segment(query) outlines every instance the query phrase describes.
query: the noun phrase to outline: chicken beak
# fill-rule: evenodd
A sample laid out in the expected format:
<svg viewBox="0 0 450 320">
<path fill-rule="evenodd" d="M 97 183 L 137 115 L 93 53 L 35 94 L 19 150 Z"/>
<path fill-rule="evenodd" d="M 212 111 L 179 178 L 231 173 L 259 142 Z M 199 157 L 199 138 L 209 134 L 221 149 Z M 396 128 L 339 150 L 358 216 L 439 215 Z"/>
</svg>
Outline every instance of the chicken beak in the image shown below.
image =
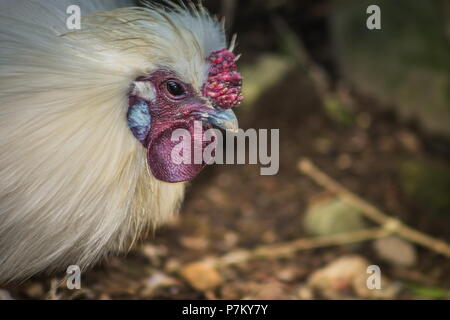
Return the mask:
<svg viewBox="0 0 450 320">
<path fill-rule="evenodd" d="M 238 131 L 239 127 L 237 118 L 234 112 L 230 109 L 224 109 L 217 107 L 216 108 L 206 111 L 202 114 L 202 121 L 208 122 L 215 126 L 234 133 Z"/>
</svg>

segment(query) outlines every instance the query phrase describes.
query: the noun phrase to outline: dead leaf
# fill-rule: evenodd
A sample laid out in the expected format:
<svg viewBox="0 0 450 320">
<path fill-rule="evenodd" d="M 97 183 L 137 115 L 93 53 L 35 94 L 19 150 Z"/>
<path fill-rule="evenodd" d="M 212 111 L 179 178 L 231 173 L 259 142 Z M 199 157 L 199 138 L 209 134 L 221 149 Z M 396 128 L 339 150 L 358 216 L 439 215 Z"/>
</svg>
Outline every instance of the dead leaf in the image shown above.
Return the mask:
<svg viewBox="0 0 450 320">
<path fill-rule="evenodd" d="M 200 291 L 205 291 L 210 290 L 215 288 L 223 282 L 223 280 L 221 276 L 216 269 L 213 263 L 206 261 L 192 263 L 187 265 L 181 269 L 181 275 L 188 281 L 191 286 Z"/>
<path fill-rule="evenodd" d="M 181 245 L 188 249 L 195 250 L 205 250 L 209 247 L 209 242 L 207 238 L 203 237 L 181 237 L 180 240 Z"/>
</svg>

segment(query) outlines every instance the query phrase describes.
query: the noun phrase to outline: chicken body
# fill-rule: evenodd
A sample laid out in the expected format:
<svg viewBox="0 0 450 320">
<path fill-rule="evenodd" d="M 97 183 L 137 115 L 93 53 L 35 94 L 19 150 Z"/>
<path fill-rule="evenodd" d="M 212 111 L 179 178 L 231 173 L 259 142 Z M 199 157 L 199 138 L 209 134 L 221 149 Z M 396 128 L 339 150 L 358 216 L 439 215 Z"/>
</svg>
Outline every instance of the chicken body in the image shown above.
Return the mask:
<svg viewBox="0 0 450 320">
<path fill-rule="evenodd" d="M 149 168 L 152 162 L 146 146 L 134 136 L 126 120 L 131 91 L 139 87 L 136 79 L 154 74 L 157 70 L 168 70 L 189 86 L 198 96 L 207 80 L 210 67 L 207 57 L 227 46 L 223 28 L 201 8 L 176 7 L 169 10 L 157 7 L 143 8 L 118 8 L 128 5 L 128 1 L 40 1 L 20 0 L 1 3 L 0 32 L 0 283 L 29 277 L 39 272 L 49 272 L 75 264 L 85 268 L 110 253 L 126 249 L 144 229 L 151 229 L 161 224 L 177 211 L 183 196 L 185 182 L 171 183 L 157 180 Z M 80 30 L 66 30 L 67 8 L 71 4 L 79 4 L 83 17 Z M 158 95 L 144 100 L 150 104 Z M 156 127 L 160 124 L 152 117 L 152 125 Z"/>
</svg>

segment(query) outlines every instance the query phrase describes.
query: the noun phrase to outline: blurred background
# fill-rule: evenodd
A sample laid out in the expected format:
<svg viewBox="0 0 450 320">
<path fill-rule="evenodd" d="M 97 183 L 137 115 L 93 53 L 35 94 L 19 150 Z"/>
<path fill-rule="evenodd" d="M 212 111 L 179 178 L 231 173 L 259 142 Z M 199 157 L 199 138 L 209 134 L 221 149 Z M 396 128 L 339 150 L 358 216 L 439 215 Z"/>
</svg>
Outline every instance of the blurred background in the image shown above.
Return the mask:
<svg viewBox="0 0 450 320">
<path fill-rule="evenodd" d="M 237 112 L 241 128 L 280 129 L 280 170 L 276 176 L 260 176 L 260 165 L 218 165 L 207 168 L 190 185 L 180 215 L 168 225 L 149 235 L 126 256 L 112 258 L 82 275 L 82 290 L 71 291 L 57 285 L 63 277 L 39 277 L 7 289 L 15 296 L 25 298 L 76 299 L 398 299 L 450 299 L 450 259 L 430 248 L 425 248 L 399 236 L 372 236 L 363 230 L 380 227 L 366 216 L 363 209 L 346 202 L 299 170 L 299 159 L 307 158 L 325 174 L 383 212 L 436 239 L 450 242 L 450 1 L 444 0 L 334 0 L 210 0 L 203 3 L 212 12 L 225 18 L 230 35 L 238 33 L 239 68 L 244 78 L 244 102 Z M 368 30 L 366 8 L 374 3 L 381 8 L 381 30 Z M 381 290 L 369 290 L 366 285 L 368 265 L 378 265 L 381 271 Z M 336 235 L 348 235 L 344 245 Z M 362 235 L 365 241 L 359 241 L 356 235 Z"/>
</svg>

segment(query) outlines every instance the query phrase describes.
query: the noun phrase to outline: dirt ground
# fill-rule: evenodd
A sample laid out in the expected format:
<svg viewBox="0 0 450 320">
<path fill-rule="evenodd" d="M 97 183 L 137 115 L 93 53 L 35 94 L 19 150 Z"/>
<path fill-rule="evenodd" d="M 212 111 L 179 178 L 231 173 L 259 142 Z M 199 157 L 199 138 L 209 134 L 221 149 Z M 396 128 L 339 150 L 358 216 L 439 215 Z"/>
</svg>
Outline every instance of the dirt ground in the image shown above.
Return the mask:
<svg viewBox="0 0 450 320">
<path fill-rule="evenodd" d="M 12 285 L 6 288 L 13 298 L 36 299 L 50 298 L 59 299 L 301 299 L 325 298 L 321 293 L 310 289 L 307 284 L 311 274 L 334 260 L 349 254 L 361 256 L 382 268 L 384 275 L 399 287 L 393 299 L 431 298 L 415 287 L 450 289 L 450 260 L 417 246 L 418 261 L 410 268 L 400 268 L 387 263 L 375 255 L 370 241 L 356 246 L 335 246 L 319 249 L 302 251 L 281 259 L 261 259 L 219 269 L 218 282 L 208 290 L 194 288 L 179 271 L 186 265 L 209 256 L 218 256 L 244 248 L 253 248 L 260 245 L 280 243 L 307 236 L 302 221 L 309 202 L 326 194 L 323 189 L 297 171 L 296 164 L 301 157 L 308 157 L 328 174 L 359 195 L 414 227 L 440 238 L 450 240 L 448 217 L 433 216 L 413 198 L 404 194 L 399 180 L 398 163 L 401 159 L 432 158 L 446 166 L 450 165 L 448 157 L 436 148 L 434 138 L 424 135 L 412 124 L 401 123 L 394 115 L 383 110 L 375 100 L 356 93 L 351 93 L 356 102 L 354 125 L 346 126 L 332 120 L 322 107 L 314 90 L 300 72 L 293 71 L 259 98 L 256 111 L 240 116 L 242 128 L 280 128 L 280 172 L 273 176 L 260 176 L 258 165 L 218 165 L 205 169 L 189 188 L 179 216 L 168 225 L 158 230 L 126 256 L 111 258 L 93 269 L 82 274 L 82 289 L 72 291 L 55 287 L 58 278 L 38 277 L 19 285 Z M 338 297 L 345 298 L 362 298 L 351 290 Z"/>
</svg>

